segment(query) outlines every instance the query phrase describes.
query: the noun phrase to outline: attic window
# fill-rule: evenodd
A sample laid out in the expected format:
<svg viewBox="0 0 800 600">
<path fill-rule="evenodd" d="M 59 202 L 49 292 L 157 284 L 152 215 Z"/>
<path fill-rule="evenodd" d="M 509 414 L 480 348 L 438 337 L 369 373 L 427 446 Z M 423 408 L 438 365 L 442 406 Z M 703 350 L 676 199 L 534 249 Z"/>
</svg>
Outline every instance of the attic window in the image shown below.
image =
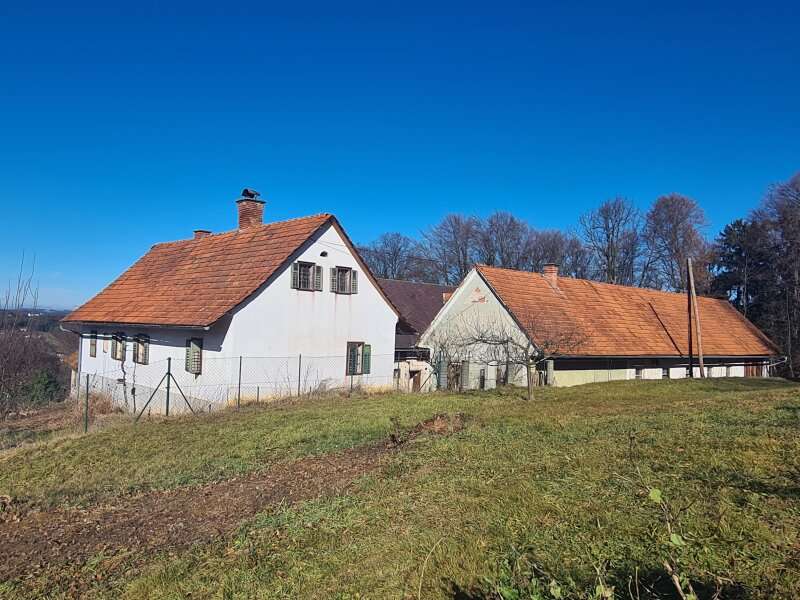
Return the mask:
<svg viewBox="0 0 800 600">
<path fill-rule="evenodd" d="M 331 269 L 331 291 L 340 294 L 358 294 L 358 272 L 348 267 L 335 267 Z"/>
<path fill-rule="evenodd" d="M 292 266 L 291 287 L 294 289 L 310 291 L 322 291 L 322 267 L 313 263 L 305 262 L 295 262 Z"/>
</svg>

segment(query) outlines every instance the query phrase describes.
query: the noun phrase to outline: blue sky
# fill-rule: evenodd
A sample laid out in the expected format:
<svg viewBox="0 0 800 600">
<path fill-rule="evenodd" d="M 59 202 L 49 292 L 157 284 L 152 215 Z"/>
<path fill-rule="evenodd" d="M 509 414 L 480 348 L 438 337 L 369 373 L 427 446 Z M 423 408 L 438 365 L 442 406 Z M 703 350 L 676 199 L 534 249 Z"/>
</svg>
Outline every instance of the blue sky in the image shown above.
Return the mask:
<svg viewBox="0 0 800 600">
<path fill-rule="evenodd" d="M 796 5 L 767 3 L 648 6 L 637 4 L 581 3 L 336 4 L 295 4 L 297 13 L 265 4 L 208 7 L 197 3 L 167 10 L 148 2 L 111 15 L 99 6 L 37 7 L 38 15 L 6 4 L 0 12 L 0 288 L 13 276 L 22 253 L 36 256 L 41 305 L 73 307 L 103 287 L 156 242 L 189 237 L 194 227 L 228 230 L 235 226 L 235 198 L 244 185 L 262 191 L 269 220 L 326 211 L 335 213 L 356 242 L 368 242 L 386 230 L 416 234 L 451 211 L 485 215 L 496 209 L 510 210 L 538 227 L 573 228 L 578 216 L 606 198 L 623 194 L 645 209 L 657 195 L 676 191 L 697 199 L 709 214 L 711 236 L 729 220 L 748 214 L 771 183 L 787 179 L 800 168 L 800 59 Z"/>
</svg>

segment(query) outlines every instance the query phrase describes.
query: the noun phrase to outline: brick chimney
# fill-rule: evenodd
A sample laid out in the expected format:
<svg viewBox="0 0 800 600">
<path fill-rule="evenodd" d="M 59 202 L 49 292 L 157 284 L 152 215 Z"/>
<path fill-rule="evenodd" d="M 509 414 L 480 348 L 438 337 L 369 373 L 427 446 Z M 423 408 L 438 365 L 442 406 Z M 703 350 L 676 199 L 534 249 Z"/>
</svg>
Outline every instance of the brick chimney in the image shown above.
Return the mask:
<svg viewBox="0 0 800 600">
<path fill-rule="evenodd" d="M 194 235 L 194 239 L 200 239 L 208 236 L 212 234 L 210 230 L 201 229 L 197 229 L 193 231 Z"/>
<path fill-rule="evenodd" d="M 238 213 L 238 228 L 242 230 L 261 225 L 263 222 L 263 212 L 265 202 L 259 199 L 260 194 L 256 191 L 248 188 L 242 190 L 241 198 L 237 199 Z"/>
<path fill-rule="evenodd" d="M 551 263 L 546 263 L 543 268 L 543 276 L 553 288 L 558 288 L 558 274 L 559 268 L 557 264 Z"/>
</svg>

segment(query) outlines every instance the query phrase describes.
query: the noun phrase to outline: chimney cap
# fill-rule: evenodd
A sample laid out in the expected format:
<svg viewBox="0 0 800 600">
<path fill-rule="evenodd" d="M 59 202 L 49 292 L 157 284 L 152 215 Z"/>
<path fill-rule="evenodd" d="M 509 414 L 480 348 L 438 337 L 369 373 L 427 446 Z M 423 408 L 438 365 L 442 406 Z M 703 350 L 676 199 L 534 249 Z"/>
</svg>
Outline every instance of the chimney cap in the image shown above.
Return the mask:
<svg viewBox="0 0 800 600">
<path fill-rule="evenodd" d="M 211 231 L 207 229 L 195 229 L 194 231 L 193 229 L 194 239 L 197 239 L 205 237 L 211 235 Z"/>
<path fill-rule="evenodd" d="M 264 203 L 264 201 L 260 199 L 260 193 L 257 191 L 250 188 L 244 188 L 241 193 L 241 197 L 236 202 L 248 201 L 252 201 L 262 203 Z"/>
</svg>

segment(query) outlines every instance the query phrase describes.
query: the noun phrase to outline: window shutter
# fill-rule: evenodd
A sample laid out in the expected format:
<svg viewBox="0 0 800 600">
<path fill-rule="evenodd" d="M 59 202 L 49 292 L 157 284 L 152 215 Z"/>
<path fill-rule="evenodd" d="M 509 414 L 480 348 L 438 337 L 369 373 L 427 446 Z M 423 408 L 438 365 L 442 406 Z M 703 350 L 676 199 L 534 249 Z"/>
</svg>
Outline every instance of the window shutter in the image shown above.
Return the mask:
<svg viewBox="0 0 800 600">
<path fill-rule="evenodd" d="M 352 269 L 350 275 L 350 294 L 358 294 L 358 277 L 357 279 L 358 272 Z"/>
<path fill-rule="evenodd" d="M 186 340 L 185 363 L 185 369 L 187 372 L 191 372 L 191 358 L 192 342 L 191 338 Z"/>
<path fill-rule="evenodd" d="M 292 263 L 291 287 L 291 288 L 295 289 L 299 289 L 299 263 Z"/>
<path fill-rule="evenodd" d="M 362 363 L 362 374 L 370 374 L 371 368 L 371 345 L 364 344 L 363 348 Z"/>
<path fill-rule="evenodd" d="M 338 287 L 337 268 L 330 268 L 330 273 L 331 291 L 335 293 L 338 292 Z"/>
<path fill-rule="evenodd" d="M 355 374 L 357 361 L 357 354 L 358 350 L 357 345 L 353 344 L 348 344 L 347 353 L 347 363 L 346 374 L 351 375 Z"/>
<path fill-rule="evenodd" d="M 323 267 L 319 265 L 315 265 L 314 270 L 314 291 L 323 291 Z"/>
<path fill-rule="evenodd" d="M 141 335 L 139 339 L 138 349 L 138 363 L 145 365 L 149 364 L 149 336 L 145 335 Z"/>
<path fill-rule="evenodd" d="M 139 363 L 140 359 L 140 339 L 138 336 L 134 338 L 133 343 L 132 351 L 133 357 L 133 363 Z"/>
<path fill-rule="evenodd" d="M 470 365 L 469 361 L 462 361 L 461 372 L 461 389 L 470 389 Z"/>
<path fill-rule="evenodd" d="M 117 359 L 118 355 L 118 341 L 116 336 L 113 336 L 111 342 L 111 355 L 112 359 Z"/>
<path fill-rule="evenodd" d="M 97 353 L 97 332 L 93 330 L 90 334 L 90 348 L 89 352 L 91 357 L 96 357 Z"/>
</svg>

